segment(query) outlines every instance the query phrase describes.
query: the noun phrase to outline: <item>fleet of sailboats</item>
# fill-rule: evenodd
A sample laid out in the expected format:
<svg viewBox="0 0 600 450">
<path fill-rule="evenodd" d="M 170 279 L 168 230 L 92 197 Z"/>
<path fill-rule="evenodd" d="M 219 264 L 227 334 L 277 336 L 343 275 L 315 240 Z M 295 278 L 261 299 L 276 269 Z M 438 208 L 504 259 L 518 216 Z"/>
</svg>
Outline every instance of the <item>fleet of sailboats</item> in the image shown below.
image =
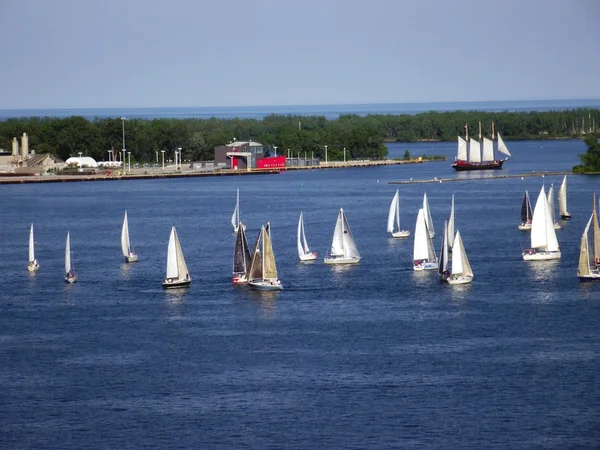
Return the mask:
<svg viewBox="0 0 600 450">
<path fill-rule="evenodd" d="M 34 237 L 33 224 L 31 224 L 29 236 L 29 255 L 28 272 L 34 272 L 40 269 L 39 263 L 35 257 L 34 242 Z"/>
<path fill-rule="evenodd" d="M 565 175 L 561 184 L 558 195 L 559 214 L 562 220 L 567 220 L 571 219 L 571 215 L 568 211 L 567 206 L 567 176 Z"/>
<path fill-rule="evenodd" d="M 248 281 L 248 285 L 252 288 L 260 290 L 279 290 L 283 289 L 283 285 L 278 278 L 277 269 L 271 241 L 270 234 L 266 231 L 265 226 L 262 226 L 255 243 L 250 266 L 247 277 Z"/>
<path fill-rule="evenodd" d="M 191 284 L 191 278 L 185 260 L 175 226 L 172 226 L 168 246 L 167 255 L 166 276 L 162 284 L 164 289 L 187 287 Z"/>
<path fill-rule="evenodd" d="M 456 159 L 452 166 L 456 171 L 477 170 L 501 169 L 504 162 L 509 159 L 511 155 L 499 132 L 497 135 L 497 151 L 507 156 L 505 159 L 496 159 L 494 151 L 494 125 L 492 122 L 492 129 L 491 140 L 483 136 L 483 145 L 478 141 L 468 136 L 468 126 L 465 124 L 465 139 L 458 135 L 458 149 Z M 479 140 L 482 140 L 481 122 L 479 122 Z"/>
<path fill-rule="evenodd" d="M 517 229 L 523 231 L 527 231 L 531 230 L 531 227 L 533 215 L 531 205 L 530 198 L 526 189 L 521 209 L 521 222 Z"/>
<path fill-rule="evenodd" d="M 65 247 L 65 268 L 64 266 L 65 274 L 65 281 L 68 283 L 74 283 L 77 279 L 77 278 L 72 268 L 71 258 L 70 241 L 70 232 L 68 232 L 67 235 Z"/>
<path fill-rule="evenodd" d="M 128 223 L 127 211 L 125 211 L 122 227 L 121 236 L 121 245 L 122 253 L 125 258 L 126 262 L 130 263 L 138 261 L 138 255 L 134 251 L 130 243 Z"/>
<path fill-rule="evenodd" d="M 550 211 L 548 200 L 546 196 L 544 186 L 542 187 L 534 209 L 531 231 L 531 248 L 523 251 L 522 256 L 525 261 L 536 261 L 560 259 L 561 255 Z"/>
<path fill-rule="evenodd" d="M 425 219 L 425 211 L 421 208 L 418 212 L 415 230 L 413 253 L 413 269 L 416 271 L 438 269 L 438 262 L 433 245 L 432 238 Z"/>
<path fill-rule="evenodd" d="M 232 283 L 237 284 L 247 284 L 247 273 L 250 267 L 251 258 L 244 226 L 241 226 L 236 234 L 236 239 L 234 248 L 233 265 L 233 274 Z"/>
<path fill-rule="evenodd" d="M 342 207 L 339 212 L 335 227 L 329 255 L 324 258 L 324 264 L 355 264 L 359 262 L 361 258 L 359 253 L 351 231 L 345 214 Z"/>
<path fill-rule="evenodd" d="M 303 214 L 301 211 L 298 223 L 297 234 L 297 247 L 299 259 L 304 262 L 309 261 L 314 261 L 317 257 L 317 253 L 310 251 L 305 235 Z"/>
<path fill-rule="evenodd" d="M 408 238 L 410 235 L 410 231 L 400 229 L 400 223 L 399 200 L 399 190 L 396 190 L 395 194 L 390 205 L 388 216 L 387 227 L 387 232 L 392 234 L 392 238 Z"/>
</svg>

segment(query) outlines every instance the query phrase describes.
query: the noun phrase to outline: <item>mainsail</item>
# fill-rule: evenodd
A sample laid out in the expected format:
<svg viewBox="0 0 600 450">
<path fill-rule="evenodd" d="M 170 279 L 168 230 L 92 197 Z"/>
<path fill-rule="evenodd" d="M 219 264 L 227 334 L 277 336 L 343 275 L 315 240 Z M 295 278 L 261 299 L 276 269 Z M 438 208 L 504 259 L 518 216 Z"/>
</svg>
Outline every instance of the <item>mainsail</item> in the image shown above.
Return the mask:
<svg viewBox="0 0 600 450">
<path fill-rule="evenodd" d="M 481 162 L 481 152 L 480 143 L 474 139 L 470 137 L 469 154 L 469 161 L 475 163 Z"/>
<path fill-rule="evenodd" d="M 310 251 L 305 235 L 304 228 L 303 213 L 301 212 L 298 224 L 297 233 L 297 246 L 299 258 L 303 256 L 310 252 Z"/>
<path fill-rule="evenodd" d="M 493 141 L 487 138 L 483 138 L 483 148 L 482 161 L 487 162 L 494 161 L 494 156 Z"/>
<path fill-rule="evenodd" d="M 449 242 L 453 241 L 454 231 L 454 194 L 452 195 L 451 210 L 450 215 L 447 226 L 448 239 L 448 243 L 451 249 L 453 245 Z"/>
<path fill-rule="evenodd" d="M 337 256 L 344 256 L 344 241 L 343 234 L 344 236 L 343 221 L 343 209 L 341 209 L 338 215 L 334 231 L 330 252 L 330 256 L 334 257 Z"/>
<path fill-rule="evenodd" d="M 183 279 L 187 276 L 189 280 L 189 274 L 175 227 L 173 225 L 171 232 L 168 246 L 167 259 L 167 264 L 166 279 Z"/>
<path fill-rule="evenodd" d="M 70 244 L 70 232 L 68 232 L 67 235 L 65 249 L 65 274 L 68 274 L 71 270 L 71 265 Z"/>
<path fill-rule="evenodd" d="M 587 276 L 591 274 L 592 268 L 591 255 L 589 251 L 588 239 L 588 235 L 589 229 L 593 219 L 596 217 L 595 210 L 590 217 L 581 238 L 580 251 L 578 269 L 578 276 Z"/>
<path fill-rule="evenodd" d="M 424 193 L 423 204 L 424 218 L 430 235 L 432 238 L 435 234 L 434 228 L 428 201 L 426 193 Z"/>
<path fill-rule="evenodd" d="M 593 201 L 594 205 L 593 210 L 593 238 L 594 246 L 593 244 L 594 252 L 594 261 L 596 266 L 600 266 L 600 228 L 597 215 L 596 208 L 596 197 L 594 192 Z"/>
<path fill-rule="evenodd" d="M 561 217 L 568 214 L 567 203 L 567 179 L 566 175 L 565 175 L 561 184 L 558 195 L 558 200 L 559 214 Z"/>
<path fill-rule="evenodd" d="M 277 279 L 277 271 L 274 254 L 273 252 L 271 239 L 269 233 L 266 232 L 264 228 L 262 230 L 263 238 L 262 242 L 263 252 L 263 268 L 262 279 Z"/>
<path fill-rule="evenodd" d="M 551 252 L 554 251 L 558 251 L 559 248 L 554 228 L 552 219 L 550 215 L 550 210 L 543 185 L 535 205 L 533 216 L 531 232 L 531 247 L 540 249 Z"/>
<path fill-rule="evenodd" d="M 436 262 L 436 257 L 435 252 L 429 231 L 425 219 L 425 215 L 423 209 L 419 209 L 416 224 L 414 245 L 413 248 L 413 261 L 419 261 L 426 260 L 430 262 Z"/>
<path fill-rule="evenodd" d="M 532 218 L 532 214 L 531 205 L 528 193 L 528 191 L 526 190 L 522 205 L 521 212 L 521 222 L 523 223 L 527 223 L 531 222 Z"/>
<path fill-rule="evenodd" d="M 130 245 L 128 225 L 127 211 L 125 211 L 122 227 L 121 238 L 121 247 L 123 256 L 126 257 L 130 255 Z"/>
<path fill-rule="evenodd" d="M 262 236 L 264 231 L 264 227 L 261 228 L 255 242 L 253 250 L 251 262 L 247 276 L 248 281 L 249 280 L 262 278 L 262 255 L 261 248 Z"/>
<path fill-rule="evenodd" d="M 458 143 L 457 160 L 466 161 L 468 157 L 467 156 L 467 143 L 462 137 L 458 136 Z"/>
<path fill-rule="evenodd" d="M 397 190 L 394 196 L 390 205 L 388 216 L 387 227 L 387 232 L 392 233 L 394 232 L 394 225 L 397 224 L 399 230 L 399 191 Z"/>
<path fill-rule="evenodd" d="M 438 272 L 440 276 L 444 276 L 447 270 L 448 266 L 448 224 L 445 220 L 444 227 L 444 233 L 442 241 L 442 247 L 441 247 L 439 263 L 438 268 Z"/>
<path fill-rule="evenodd" d="M 554 196 L 554 190 L 553 185 L 552 183 L 549 189 L 547 198 L 549 211 L 552 224 L 556 223 L 555 222 L 555 217 Z"/>
<path fill-rule="evenodd" d="M 31 224 L 29 238 L 29 262 L 33 262 L 35 259 L 34 245 L 34 241 L 33 224 Z"/>
<path fill-rule="evenodd" d="M 346 217 L 342 208 L 341 213 L 343 220 L 343 235 L 344 253 L 345 257 L 350 258 L 356 258 L 360 257 L 360 255 L 357 248 L 351 231 Z"/>
<path fill-rule="evenodd" d="M 468 259 L 464 247 L 459 231 L 457 231 L 454 240 L 453 248 L 452 269 L 452 275 L 470 276 L 474 276 Z"/>
<path fill-rule="evenodd" d="M 236 237 L 236 241 L 234 249 L 233 273 L 241 273 L 245 274 L 249 268 L 250 262 L 250 257 L 247 240 L 244 228 L 245 227 L 241 226 L 238 231 Z"/>
<path fill-rule="evenodd" d="M 232 215 L 231 222 L 232 226 L 236 232 L 238 228 L 240 220 L 240 213 L 239 208 L 240 210 L 239 201 L 239 189 L 237 189 L 236 204 L 235 208 Z"/>
</svg>

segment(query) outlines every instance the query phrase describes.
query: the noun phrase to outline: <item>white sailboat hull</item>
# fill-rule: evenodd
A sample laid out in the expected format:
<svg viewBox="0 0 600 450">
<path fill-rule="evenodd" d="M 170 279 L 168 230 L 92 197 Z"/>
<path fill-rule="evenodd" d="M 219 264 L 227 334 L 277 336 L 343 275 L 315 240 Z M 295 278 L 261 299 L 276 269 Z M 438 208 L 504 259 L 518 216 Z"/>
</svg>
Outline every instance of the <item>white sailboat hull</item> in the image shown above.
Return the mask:
<svg viewBox="0 0 600 450">
<path fill-rule="evenodd" d="M 473 276 L 453 276 L 455 275 L 448 277 L 446 281 L 451 285 L 467 284 L 472 282 L 473 278 Z"/>
<path fill-rule="evenodd" d="M 232 280 L 232 283 L 235 284 L 248 284 L 248 281 L 245 273 L 234 273 Z"/>
<path fill-rule="evenodd" d="M 138 260 L 138 255 L 136 254 L 132 254 L 125 257 L 126 262 L 130 263 L 139 261 Z"/>
<path fill-rule="evenodd" d="M 578 277 L 580 281 L 600 281 L 600 270 L 596 271 L 591 271 L 589 274 L 585 275 L 578 274 Z"/>
<path fill-rule="evenodd" d="M 413 270 L 417 271 L 430 270 L 437 270 L 438 268 L 438 263 L 436 262 L 420 262 L 422 263 L 414 264 L 413 262 Z"/>
<path fill-rule="evenodd" d="M 560 224 L 555 222 L 553 226 L 555 230 L 558 230 L 562 228 Z"/>
<path fill-rule="evenodd" d="M 310 252 L 299 256 L 300 261 L 304 262 L 313 261 L 317 259 L 317 253 L 315 252 Z"/>
<path fill-rule="evenodd" d="M 282 290 L 283 288 L 281 281 L 278 279 L 258 279 L 256 280 L 251 280 L 247 282 L 249 286 L 254 289 L 267 291 L 278 290 Z"/>
<path fill-rule="evenodd" d="M 400 238 L 398 239 L 406 238 L 410 237 L 410 231 L 406 230 L 399 230 L 401 231 L 394 232 L 392 233 L 392 237 L 395 238 Z"/>
<path fill-rule="evenodd" d="M 65 281 L 68 283 L 75 283 L 77 279 L 78 278 L 74 275 L 70 275 L 72 276 L 67 275 L 66 277 L 65 275 Z"/>
<path fill-rule="evenodd" d="M 561 219 L 566 220 L 570 220 L 571 218 L 571 214 L 568 212 L 566 212 L 560 215 Z"/>
<path fill-rule="evenodd" d="M 324 263 L 327 264 L 331 265 L 340 264 L 356 264 L 360 261 L 361 257 L 360 256 L 356 257 L 347 257 L 343 256 L 335 257 L 330 256 L 324 258 Z"/>
<path fill-rule="evenodd" d="M 521 223 L 518 227 L 519 230 L 524 231 L 530 231 L 531 229 L 532 224 L 530 223 Z"/>
<path fill-rule="evenodd" d="M 540 251 L 533 249 L 527 250 L 522 253 L 524 261 L 536 261 L 555 260 L 561 258 L 561 251 Z"/>
<path fill-rule="evenodd" d="M 36 259 L 30 262 L 29 263 L 27 268 L 29 272 L 33 272 L 38 271 L 40 267 L 39 264 Z"/>
<path fill-rule="evenodd" d="M 169 279 L 167 278 L 163 281 L 162 286 L 163 288 L 168 289 L 187 287 L 189 287 L 191 282 L 191 279 Z"/>
</svg>

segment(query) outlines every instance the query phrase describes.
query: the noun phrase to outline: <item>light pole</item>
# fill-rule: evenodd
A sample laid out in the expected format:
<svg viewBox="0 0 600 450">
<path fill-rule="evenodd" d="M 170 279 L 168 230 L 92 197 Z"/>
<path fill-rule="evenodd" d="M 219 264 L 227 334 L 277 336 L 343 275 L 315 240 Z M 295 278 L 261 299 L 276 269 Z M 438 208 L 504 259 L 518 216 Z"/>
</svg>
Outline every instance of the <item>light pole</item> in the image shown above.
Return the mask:
<svg viewBox="0 0 600 450">
<path fill-rule="evenodd" d="M 181 150 L 182 152 L 182 148 L 180 147 L 178 147 L 179 159 L 179 169 L 181 170 L 182 155 Z M 177 169 L 177 164 L 176 166 L 176 171 Z"/>
<path fill-rule="evenodd" d="M 164 171 L 165 168 L 164 163 L 164 156 L 165 150 L 161 150 L 162 158 L 162 170 Z"/>
<path fill-rule="evenodd" d="M 344 146 L 343 150 L 344 154 L 344 163 L 346 163 L 346 149 Z"/>
<path fill-rule="evenodd" d="M 126 150 L 125 143 L 125 131 L 124 124 L 126 119 L 124 118 L 126 117 L 121 117 L 122 123 L 122 150 L 123 154 L 122 161 L 124 166 L 125 158 L 125 154 Z"/>
<path fill-rule="evenodd" d="M 326 164 L 328 161 L 327 150 L 328 146 L 327 145 L 323 146 L 325 147 L 325 154 Z"/>
<path fill-rule="evenodd" d="M 158 151 L 156 151 L 156 162 L 158 165 Z"/>
<path fill-rule="evenodd" d="M 82 165 L 81 158 L 82 152 L 78 152 L 79 156 L 79 162 L 78 160 L 79 166 L 79 171 L 82 171 Z"/>
<path fill-rule="evenodd" d="M 277 156 L 276 149 L 277 151 L 277 146 L 273 146 L 274 152 L 274 154 L 275 158 Z"/>
<path fill-rule="evenodd" d="M 112 160 L 112 149 L 110 150 L 108 150 L 109 156 L 109 162 L 113 161 Z"/>
<path fill-rule="evenodd" d="M 130 158 L 131 152 L 128 151 L 127 153 L 128 157 L 128 169 L 129 173 L 131 173 L 131 169 Z"/>
</svg>

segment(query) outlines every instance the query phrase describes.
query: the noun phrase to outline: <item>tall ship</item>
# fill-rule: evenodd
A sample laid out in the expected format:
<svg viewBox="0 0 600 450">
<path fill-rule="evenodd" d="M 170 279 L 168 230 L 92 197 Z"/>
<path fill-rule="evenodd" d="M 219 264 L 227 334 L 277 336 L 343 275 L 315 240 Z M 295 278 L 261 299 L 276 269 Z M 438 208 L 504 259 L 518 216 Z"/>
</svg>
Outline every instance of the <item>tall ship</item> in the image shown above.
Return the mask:
<svg viewBox="0 0 600 450">
<path fill-rule="evenodd" d="M 452 166 L 456 171 L 485 170 L 502 169 L 503 164 L 511 155 L 502 138 L 500 133 L 494 133 L 494 125 L 492 122 L 492 130 L 491 139 L 484 137 L 482 142 L 481 122 L 479 122 L 479 141 L 469 137 L 468 132 L 468 125 L 465 125 L 465 139 L 458 135 L 458 147 L 457 156 Z M 496 159 L 495 154 L 496 151 L 508 156 L 502 159 Z M 497 135 L 497 148 L 494 149 L 495 134 Z"/>
</svg>

